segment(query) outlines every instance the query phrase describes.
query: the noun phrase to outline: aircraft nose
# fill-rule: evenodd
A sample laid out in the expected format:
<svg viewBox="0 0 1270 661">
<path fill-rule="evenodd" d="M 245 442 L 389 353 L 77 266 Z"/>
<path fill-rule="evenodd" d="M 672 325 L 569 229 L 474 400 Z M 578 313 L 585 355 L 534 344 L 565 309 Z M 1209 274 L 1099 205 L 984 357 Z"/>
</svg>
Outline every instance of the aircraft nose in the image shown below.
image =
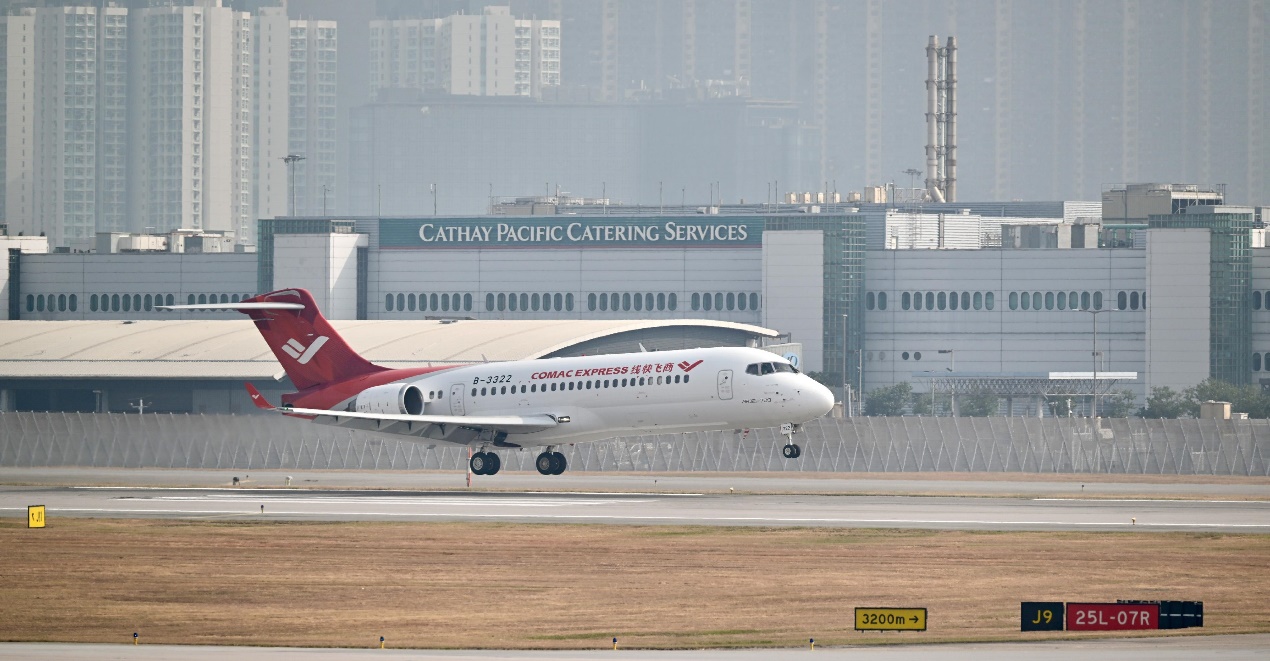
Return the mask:
<svg viewBox="0 0 1270 661">
<path fill-rule="evenodd" d="M 834 408 L 835 400 L 833 393 L 825 386 L 808 378 L 809 384 L 808 394 L 807 392 L 809 413 L 816 417 L 820 417 L 829 413 Z"/>
</svg>

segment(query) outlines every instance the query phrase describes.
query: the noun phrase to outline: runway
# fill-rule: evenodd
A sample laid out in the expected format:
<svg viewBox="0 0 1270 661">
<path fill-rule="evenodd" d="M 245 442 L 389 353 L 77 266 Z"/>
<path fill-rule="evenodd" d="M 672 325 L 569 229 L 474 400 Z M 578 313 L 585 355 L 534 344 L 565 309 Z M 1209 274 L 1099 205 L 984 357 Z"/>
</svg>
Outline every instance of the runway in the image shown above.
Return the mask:
<svg viewBox="0 0 1270 661">
<path fill-rule="evenodd" d="M 462 651 L 431 650 L 275 648 L 144 645 L 120 645 L 40 643 L 0 643 L 0 659 L 19 659 L 35 661 L 78 661 L 84 659 L 126 659 L 142 661 L 199 661 L 231 657 L 245 661 L 288 661 L 294 659 L 321 659 L 325 661 L 356 661 L 362 659 L 425 659 L 431 661 L 506 661 L 548 659 L 571 661 L 607 661 L 617 658 L 645 661 L 762 661 L 803 657 L 816 660 L 889 661 L 918 658 L 930 661 L 989 661 L 1024 658 L 1034 661 L 1084 661 L 1092 659 L 1114 659 L 1118 661 L 1187 661 L 1197 658 L 1219 658 L 1234 661 L 1261 661 L 1270 649 L 1270 634 L 1199 636 L 1003 643 L 984 643 L 866 647 L 729 650 L 680 650 L 658 651 L 639 650 L 551 651 L 479 650 Z"/>
<path fill-rule="evenodd" d="M 790 526 L 1012 531 L 1171 531 L 1270 534 L 1270 501 L 1203 499 L 1118 499 L 891 496 L 789 495 L 697 493 L 462 492 L 444 491 L 129 487 L 0 487 L 0 517 L 24 517 L 27 505 L 45 505 L 50 522 L 61 516 L 84 517 L 198 519 L 222 518 L 311 521 L 485 521 L 561 524 L 674 525 L 786 527 Z"/>
</svg>

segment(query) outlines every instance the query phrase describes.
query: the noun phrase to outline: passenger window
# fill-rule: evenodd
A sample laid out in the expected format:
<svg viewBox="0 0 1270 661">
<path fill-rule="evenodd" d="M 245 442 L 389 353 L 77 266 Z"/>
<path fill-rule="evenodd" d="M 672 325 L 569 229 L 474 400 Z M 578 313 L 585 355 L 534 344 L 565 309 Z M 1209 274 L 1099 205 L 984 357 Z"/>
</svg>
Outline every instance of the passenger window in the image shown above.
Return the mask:
<svg viewBox="0 0 1270 661">
<path fill-rule="evenodd" d="M 681 382 L 681 375 L 675 375 L 674 380 L 675 383 L 677 384 Z"/>
<path fill-rule="evenodd" d="M 684 383 L 688 383 L 690 378 L 690 375 L 684 375 L 683 377 L 683 381 Z"/>
</svg>

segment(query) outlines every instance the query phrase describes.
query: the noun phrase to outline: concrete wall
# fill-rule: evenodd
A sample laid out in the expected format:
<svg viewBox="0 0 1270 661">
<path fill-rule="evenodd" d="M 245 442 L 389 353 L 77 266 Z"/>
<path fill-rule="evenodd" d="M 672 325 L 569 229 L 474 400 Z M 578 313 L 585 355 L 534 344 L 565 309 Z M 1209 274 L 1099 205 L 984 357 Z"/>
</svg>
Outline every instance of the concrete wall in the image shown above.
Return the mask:
<svg viewBox="0 0 1270 661">
<path fill-rule="evenodd" d="M 1148 229 L 1146 269 L 1147 289 L 1151 293 L 1150 306 L 1146 314 L 1146 356 L 1147 388 L 1166 386 L 1178 391 L 1188 388 L 1208 378 L 1210 371 L 1210 234 L 1208 229 Z"/>
<path fill-rule="evenodd" d="M 817 231 L 769 231 L 764 234 L 762 258 L 762 286 L 763 290 L 762 325 L 792 334 L 792 340 L 803 344 L 803 371 L 825 371 L 823 346 L 824 318 L 823 232 Z"/>
</svg>

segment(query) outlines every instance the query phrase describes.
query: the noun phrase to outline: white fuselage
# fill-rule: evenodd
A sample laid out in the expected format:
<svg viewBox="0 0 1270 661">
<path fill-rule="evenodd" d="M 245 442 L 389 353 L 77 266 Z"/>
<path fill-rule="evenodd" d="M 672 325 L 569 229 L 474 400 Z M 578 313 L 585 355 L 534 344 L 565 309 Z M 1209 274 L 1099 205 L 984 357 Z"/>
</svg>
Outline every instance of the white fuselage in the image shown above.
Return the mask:
<svg viewBox="0 0 1270 661">
<path fill-rule="evenodd" d="M 507 435 L 505 442 L 523 447 L 591 441 L 617 436 L 779 426 L 784 423 L 801 423 L 826 414 L 833 406 L 833 395 L 827 388 L 789 367 L 789 362 L 772 353 L 752 348 L 710 348 L 488 363 L 449 369 L 402 381 L 418 387 L 424 395 L 424 415 L 484 416 L 549 415 L 566 422 L 544 430 Z M 480 441 L 455 438 L 454 442 L 475 443 Z M 383 429 L 390 432 L 410 433 L 403 429 Z"/>
</svg>

